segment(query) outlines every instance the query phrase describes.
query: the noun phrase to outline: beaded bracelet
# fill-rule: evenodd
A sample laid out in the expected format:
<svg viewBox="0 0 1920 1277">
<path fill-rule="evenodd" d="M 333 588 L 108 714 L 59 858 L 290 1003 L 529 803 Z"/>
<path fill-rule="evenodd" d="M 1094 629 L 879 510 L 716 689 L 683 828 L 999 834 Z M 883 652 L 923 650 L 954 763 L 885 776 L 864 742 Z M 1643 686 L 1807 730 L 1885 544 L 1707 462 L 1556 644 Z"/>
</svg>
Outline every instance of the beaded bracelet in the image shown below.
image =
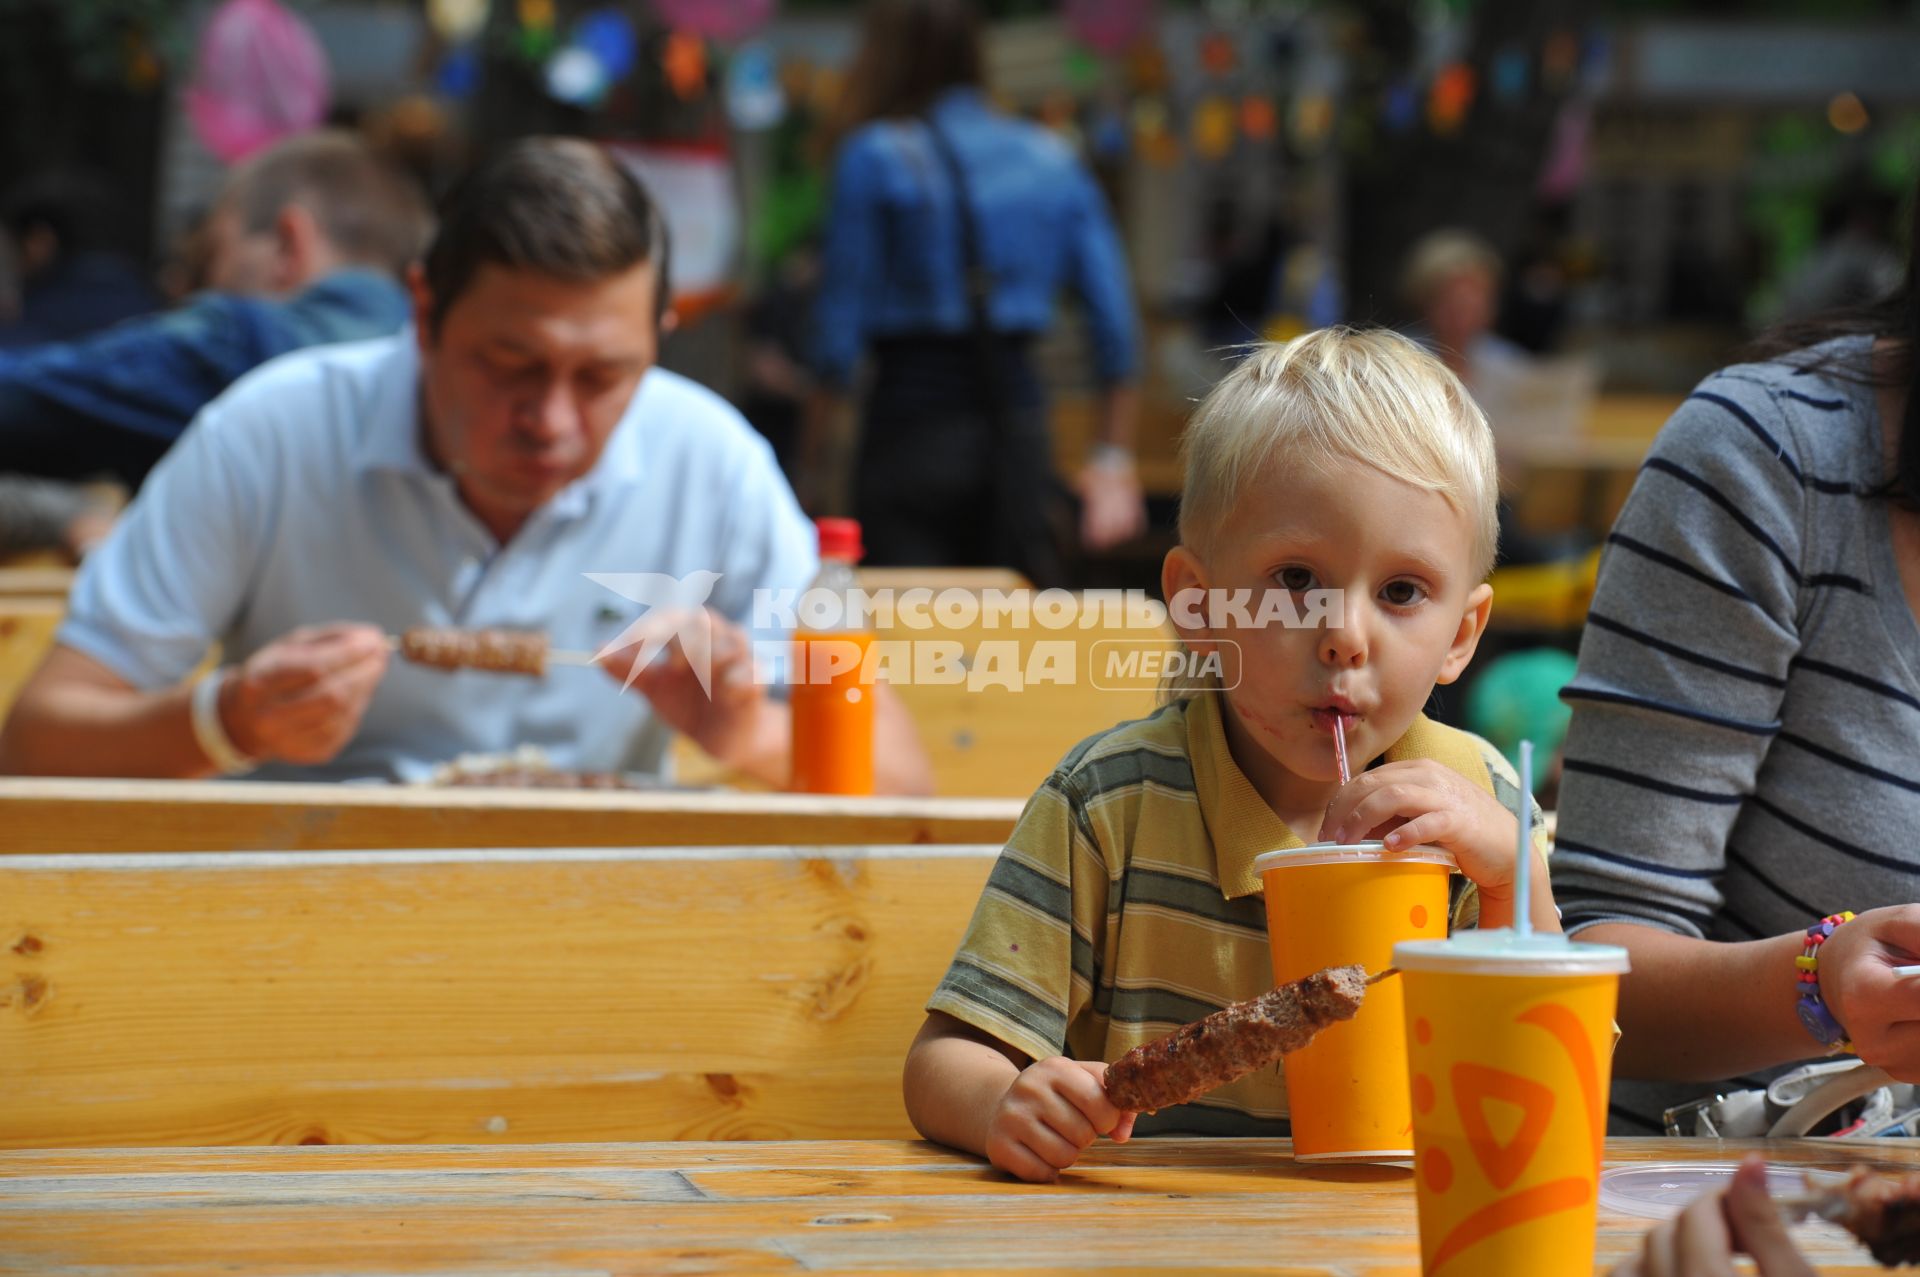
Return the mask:
<svg viewBox="0 0 1920 1277">
<path fill-rule="evenodd" d="M 1796 958 L 1798 997 L 1797 1010 L 1802 1023 L 1813 1037 L 1833 1053 L 1851 1052 L 1853 1048 L 1845 1030 L 1834 1017 L 1821 994 L 1818 976 L 1819 950 L 1837 928 L 1855 917 L 1853 911 L 1844 911 L 1827 917 L 1807 929 L 1804 953 Z"/>
</svg>

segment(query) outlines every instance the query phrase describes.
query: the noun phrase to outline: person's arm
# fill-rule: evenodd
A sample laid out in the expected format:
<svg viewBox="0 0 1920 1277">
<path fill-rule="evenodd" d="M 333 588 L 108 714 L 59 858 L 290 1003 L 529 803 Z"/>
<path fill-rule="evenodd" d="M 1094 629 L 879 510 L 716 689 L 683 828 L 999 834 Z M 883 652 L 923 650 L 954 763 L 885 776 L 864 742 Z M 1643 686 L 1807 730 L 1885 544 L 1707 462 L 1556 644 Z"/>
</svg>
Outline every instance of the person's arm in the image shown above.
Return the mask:
<svg viewBox="0 0 1920 1277">
<path fill-rule="evenodd" d="M 1072 187 L 1073 217 L 1068 242 L 1067 277 L 1087 314 L 1096 380 L 1100 386 L 1094 446 L 1075 483 L 1083 502 L 1082 541 L 1092 550 L 1106 549 L 1139 533 L 1145 526 L 1145 503 L 1134 460 L 1134 427 L 1139 405 L 1135 382 L 1138 359 L 1139 333 L 1125 253 L 1100 190 L 1087 173 L 1076 164 Z"/>
<path fill-rule="evenodd" d="M 833 483 L 825 472 L 841 454 L 838 426 L 847 419 L 851 382 L 866 339 L 867 314 L 881 283 L 881 255 L 884 251 L 879 184 L 883 164 L 876 139 L 862 132 L 847 139 L 836 158 L 825 221 L 810 359 L 816 383 L 802 417 L 796 464 L 802 499 L 809 509 L 819 509 Z"/>
<path fill-rule="evenodd" d="M 1101 1135 L 1123 1143 L 1130 1138 L 1136 1115 L 1116 1108 L 1105 1096 L 1105 1063 L 1053 1056 L 1030 1062 L 1017 1051 L 949 1015 L 935 1011 L 928 1016 L 909 1053 L 902 1083 L 911 1121 L 924 1137 L 986 1158 L 996 1166 L 1029 1182 L 1051 1182 Z"/>
<path fill-rule="evenodd" d="M 1620 1065 L 1630 1075 L 1711 1079 L 1819 1053 L 1819 1045 L 1794 1023 L 1793 936 L 1733 944 L 1705 940 L 1724 905 L 1719 883 L 1728 866 L 1728 839 L 1779 730 L 1780 707 L 1799 643 L 1799 569 L 1806 553 L 1806 493 L 1799 480 L 1792 426 L 1766 394 L 1730 378 L 1713 378 L 1664 427 L 1610 538 L 1581 646 L 1579 672 L 1563 694 L 1573 710 L 1564 763 L 1553 874 L 1568 930 L 1581 939 L 1610 940 L 1630 948 L 1633 967 L 1622 988 Z"/>
<path fill-rule="evenodd" d="M 99 661 L 79 651 L 57 644 L 19 694 L 0 732 L 0 774 L 190 778 L 212 775 L 215 767 L 196 742 L 190 715 L 191 686 L 183 685 L 150 692 L 136 688 Z"/>
<path fill-rule="evenodd" d="M 218 770 L 193 723 L 193 701 L 198 681 L 152 691 L 140 690 L 92 656 L 58 645 L 21 693 L 0 734 L 0 773 L 196 778 Z M 299 630 L 259 650 L 243 666 L 210 672 L 206 678 L 218 681 L 210 705 L 212 719 L 232 752 L 254 762 L 323 763 L 335 757 L 354 735 L 388 662 L 386 636 L 373 626 L 335 625 Z"/>
</svg>

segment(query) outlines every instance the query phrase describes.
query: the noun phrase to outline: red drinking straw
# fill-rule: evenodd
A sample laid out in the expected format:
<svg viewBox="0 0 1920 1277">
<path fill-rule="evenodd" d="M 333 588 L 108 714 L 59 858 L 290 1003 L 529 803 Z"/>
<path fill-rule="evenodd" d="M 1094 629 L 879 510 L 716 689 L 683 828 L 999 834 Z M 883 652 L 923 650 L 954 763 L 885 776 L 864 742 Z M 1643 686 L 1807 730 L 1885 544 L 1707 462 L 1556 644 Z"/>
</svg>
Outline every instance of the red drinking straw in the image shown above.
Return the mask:
<svg viewBox="0 0 1920 1277">
<path fill-rule="evenodd" d="M 1342 786 L 1346 785 L 1351 779 L 1344 735 L 1343 716 L 1335 712 L 1333 726 L 1333 738 L 1338 769 Z"/>
</svg>

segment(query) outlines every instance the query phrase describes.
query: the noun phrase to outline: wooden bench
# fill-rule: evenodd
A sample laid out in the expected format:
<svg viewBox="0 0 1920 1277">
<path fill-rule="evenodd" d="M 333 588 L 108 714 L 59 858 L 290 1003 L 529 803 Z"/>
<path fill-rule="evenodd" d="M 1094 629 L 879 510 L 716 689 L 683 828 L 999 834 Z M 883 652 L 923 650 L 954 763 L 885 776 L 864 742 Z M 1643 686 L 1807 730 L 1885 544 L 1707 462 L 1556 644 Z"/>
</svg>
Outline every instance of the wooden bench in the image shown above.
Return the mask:
<svg viewBox="0 0 1920 1277">
<path fill-rule="evenodd" d="M 22 596 L 0 596 L 0 720 L 4 720 L 6 712 L 25 683 L 38 668 L 54 641 L 54 636 L 65 611 L 65 598 Z"/>
<path fill-rule="evenodd" d="M 553 846 L 833 845 L 996 843 L 1005 841 L 1023 805 L 1018 799 L 843 798 L 826 796 L 675 791 L 565 791 L 254 782 L 0 778 L 0 856 L 19 853 L 548 847 Z"/>
<path fill-rule="evenodd" d="M 612 849 L 0 856 L 0 1147 L 839 1138 L 911 1137 L 900 1095 L 900 1066 L 929 994 L 950 960 L 998 847 Z"/>
</svg>

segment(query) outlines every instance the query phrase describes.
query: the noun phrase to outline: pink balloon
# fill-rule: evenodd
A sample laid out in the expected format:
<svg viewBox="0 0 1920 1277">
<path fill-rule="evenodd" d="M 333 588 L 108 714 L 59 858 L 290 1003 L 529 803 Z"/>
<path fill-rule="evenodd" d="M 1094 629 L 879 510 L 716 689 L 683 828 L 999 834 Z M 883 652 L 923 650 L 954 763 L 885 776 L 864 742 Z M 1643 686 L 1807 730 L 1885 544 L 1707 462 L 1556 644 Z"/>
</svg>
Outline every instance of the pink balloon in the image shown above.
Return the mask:
<svg viewBox="0 0 1920 1277">
<path fill-rule="evenodd" d="M 1064 11 L 1066 24 L 1075 37 L 1098 52 L 1110 56 L 1123 52 L 1137 41 L 1148 29 L 1153 13 L 1153 0 L 1066 0 Z"/>
<path fill-rule="evenodd" d="M 305 22 L 273 0 L 226 0 L 208 21 L 199 39 L 194 77 L 186 92 L 186 110 L 200 140 L 221 160 L 231 164 L 285 137 L 313 128 L 325 118 L 330 98 L 330 74 L 324 51 Z"/>
<path fill-rule="evenodd" d="M 654 7 L 672 28 L 712 39 L 728 41 L 740 39 L 756 31 L 770 20 L 777 0 L 654 0 Z"/>
</svg>

